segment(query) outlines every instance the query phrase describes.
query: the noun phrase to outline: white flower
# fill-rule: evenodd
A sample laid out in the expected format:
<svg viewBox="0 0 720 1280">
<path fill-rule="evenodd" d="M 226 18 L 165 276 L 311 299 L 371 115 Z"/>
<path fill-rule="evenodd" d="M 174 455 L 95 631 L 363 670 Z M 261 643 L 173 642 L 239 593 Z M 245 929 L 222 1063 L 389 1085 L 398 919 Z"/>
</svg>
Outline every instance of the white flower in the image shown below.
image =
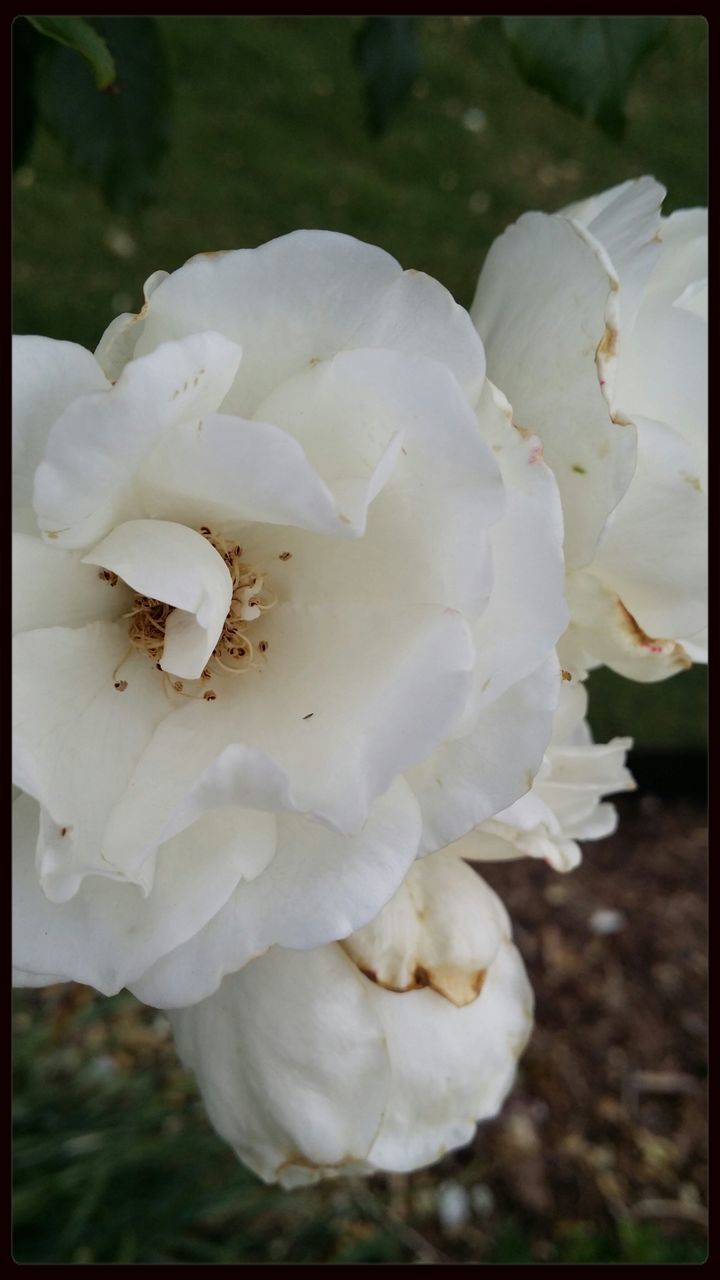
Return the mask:
<svg viewBox="0 0 720 1280">
<path fill-rule="evenodd" d="M 382 251 L 333 233 L 299 232 L 253 250 L 196 259 L 172 275 L 152 276 L 141 315 L 114 321 L 94 357 L 74 344 L 18 338 L 15 353 L 15 781 L 28 796 L 19 800 L 15 882 L 18 981 L 37 984 L 52 976 L 90 983 L 108 994 L 126 985 L 149 1004 L 185 1005 L 210 995 L 222 978 L 273 944 L 307 949 L 346 936 L 372 918 L 396 890 L 416 855 L 447 844 L 528 790 L 549 739 L 560 681 L 554 646 L 565 625 L 559 496 L 536 442 L 515 431 L 505 399 L 484 378 L 484 354 L 469 317 L 431 278 L 402 269 Z"/>
<path fill-rule="evenodd" d="M 451 851 L 470 861 L 503 861 L 525 856 L 542 858 L 560 872 L 572 871 L 581 862 L 581 851 L 576 841 L 604 838 L 617 828 L 617 811 L 613 805 L 601 802 L 606 795 L 635 789 L 635 784 L 625 764 L 626 753 L 632 746 L 632 738 L 617 737 L 604 744 L 595 744 L 586 720 L 587 692 L 584 686 L 574 682 L 563 685 L 551 741 L 530 791 L 505 810 L 497 814 L 451 846 Z"/>
<path fill-rule="evenodd" d="M 374 1170 L 411 1171 L 470 1141 L 477 1121 L 495 1116 L 512 1084 L 517 1062 L 531 1030 L 533 998 L 520 957 L 510 938 L 509 920 L 498 898 L 462 861 L 443 851 L 415 864 L 397 895 L 373 924 L 345 942 L 298 954 L 277 947 L 225 980 L 210 999 L 170 1014 L 180 1058 L 195 1071 L 212 1123 L 238 1154 L 263 1180 L 292 1187 L 342 1173 L 367 1173 Z"/>
<path fill-rule="evenodd" d="M 665 190 L 649 177 L 630 182 L 555 215 L 527 213 L 491 246 L 471 311 L 487 349 L 489 375 L 502 386 L 512 402 L 516 421 L 539 435 L 563 497 L 571 627 L 559 650 L 564 666 L 581 676 L 600 662 L 633 679 L 650 681 L 664 678 L 705 657 L 703 630 L 706 623 L 707 282 L 706 211 L 685 209 L 661 220 L 659 209 Z"/>
</svg>

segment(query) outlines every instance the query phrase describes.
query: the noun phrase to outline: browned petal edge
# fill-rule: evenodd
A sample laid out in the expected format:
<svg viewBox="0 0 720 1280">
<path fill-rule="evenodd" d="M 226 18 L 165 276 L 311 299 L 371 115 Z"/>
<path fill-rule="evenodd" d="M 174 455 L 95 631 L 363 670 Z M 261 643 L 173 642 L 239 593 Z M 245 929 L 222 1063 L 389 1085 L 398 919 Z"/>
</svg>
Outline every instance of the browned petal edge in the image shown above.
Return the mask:
<svg viewBox="0 0 720 1280">
<path fill-rule="evenodd" d="M 473 973 L 464 973 L 460 970 L 451 971 L 456 981 L 448 980 L 447 975 L 436 974 L 418 963 L 414 968 L 411 982 L 403 986 L 398 986 L 381 979 L 375 970 L 358 966 L 361 972 L 368 980 L 384 989 L 398 994 L 402 994 L 415 990 L 430 988 L 457 1007 L 463 1007 L 473 1002 L 481 993 L 488 971 L 480 968 Z"/>
<path fill-rule="evenodd" d="M 205 259 L 211 260 L 215 259 L 219 259 L 233 251 L 228 249 L 221 250 L 203 251 L 193 255 L 189 262 Z"/>
<path fill-rule="evenodd" d="M 149 300 L 146 300 L 139 312 L 131 316 L 128 321 L 128 325 L 134 325 L 145 317 L 148 311 L 149 305 Z"/>
<path fill-rule="evenodd" d="M 623 629 L 628 632 L 635 644 L 652 653 L 664 653 L 668 645 L 672 646 L 666 656 L 671 657 L 683 670 L 692 667 L 692 661 L 679 643 L 669 640 L 654 638 L 647 635 L 630 612 L 618 597 L 616 601 L 616 606 Z"/>
</svg>

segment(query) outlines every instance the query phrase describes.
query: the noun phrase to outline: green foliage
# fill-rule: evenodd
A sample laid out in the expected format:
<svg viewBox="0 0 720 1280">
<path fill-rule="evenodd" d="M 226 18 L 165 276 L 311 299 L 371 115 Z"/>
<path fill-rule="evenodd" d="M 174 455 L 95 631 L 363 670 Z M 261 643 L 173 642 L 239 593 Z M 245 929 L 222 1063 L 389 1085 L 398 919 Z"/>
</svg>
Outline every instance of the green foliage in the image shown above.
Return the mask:
<svg viewBox="0 0 720 1280">
<path fill-rule="evenodd" d="M 89 63 L 95 79 L 97 90 L 107 90 L 114 82 L 116 78 L 115 64 L 107 43 L 84 17 L 47 17 L 28 17 L 28 21 L 42 34 L 66 47 L 76 50 Z"/>
<path fill-rule="evenodd" d="M 24 164 L 29 153 L 36 127 L 37 115 L 35 88 L 36 64 L 38 49 L 42 42 L 36 31 L 22 18 L 16 18 L 12 27 L 12 156 L 14 171 Z"/>
<path fill-rule="evenodd" d="M 669 19 L 661 17 L 603 16 L 573 16 L 539 17 L 505 17 L 504 27 L 519 69 L 530 85 L 547 94 L 561 106 L 593 120 L 611 136 L 621 138 L 626 125 L 625 104 L 632 81 L 642 62 L 666 32 Z"/>
<path fill-rule="evenodd" d="M 98 95 L 92 73 L 75 46 L 58 48 L 42 60 L 38 87 L 40 112 L 49 130 L 60 140 L 77 169 L 97 184 L 111 208 L 119 213 L 134 213 L 150 200 L 155 192 L 158 167 L 169 139 L 169 84 L 163 48 L 154 19 L 143 17 L 103 17 L 92 19 L 99 42 L 110 47 L 118 75 L 111 94 Z"/>
<path fill-rule="evenodd" d="M 413 17 L 399 16 L 373 16 L 366 18 L 356 37 L 355 56 L 362 77 L 367 126 L 372 135 L 383 134 L 400 106 L 407 100 L 420 71 L 421 62 L 416 33 L 416 21 Z"/>
</svg>

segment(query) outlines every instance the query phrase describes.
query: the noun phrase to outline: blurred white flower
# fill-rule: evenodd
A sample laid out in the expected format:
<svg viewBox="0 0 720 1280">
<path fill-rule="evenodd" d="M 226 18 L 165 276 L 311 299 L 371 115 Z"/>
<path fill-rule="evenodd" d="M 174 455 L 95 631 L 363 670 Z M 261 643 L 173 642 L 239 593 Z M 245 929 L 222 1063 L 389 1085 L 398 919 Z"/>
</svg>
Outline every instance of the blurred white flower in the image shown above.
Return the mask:
<svg viewBox="0 0 720 1280">
<path fill-rule="evenodd" d="M 374 917 L 398 887 L 416 855 L 444 846 L 527 791 L 549 740 L 560 680 L 554 645 L 566 625 L 559 498 L 536 441 L 514 430 L 507 401 L 485 380 L 483 348 L 468 315 L 430 277 L 403 270 L 383 251 L 333 233 L 299 232 L 254 250 L 200 256 L 172 275 L 151 276 L 142 313 L 113 321 L 94 356 L 73 344 L 28 337 L 15 340 L 15 781 L 26 794 L 17 801 L 15 896 L 18 982 L 77 979 L 110 994 L 125 985 L 151 1005 L 186 1005 L 210 995 L 222 979 L 273 944 L 309 949 L 347 935 Z"/>
<path fill-rule="evenodd" d="M 495 1116 L 512 1084 L 517 1062 L 531 1029 L 533 999 L 521 960 L 511 941 L 509 920 L 497 896 L 460 860 L 442 851 L 415 864 L 395 898 L 370 927 L 345 942 L 298 954 L 277 947 L 227 978 L 211 998 L 170 1015 L 180 1056 L 195 1072 L 213 1125 L 260 1178 L 291 1188 L 325 1177 L 382 1170 L 406 1172 L 431 1163 L 472 1138 L 477 1121 Z"/>
<path fill-rule="evenodd" d="M 557 214 L 526 213 L 493 244 L 480 277 L 472 313 L 487 350 L 489 373 L 511 399 L 516 423 L 538 434 L 563 496 L 571 626 L 559 649 L 563 665 L 581 677 L 600 662 L 635 680 L 659 680 L 705 658 L 707 502 L 707 227 L 705 210 L 683 210 L 661 220 L 659 211 L 665 190 L 650 177 L 629 182 Z"/>
</svg>

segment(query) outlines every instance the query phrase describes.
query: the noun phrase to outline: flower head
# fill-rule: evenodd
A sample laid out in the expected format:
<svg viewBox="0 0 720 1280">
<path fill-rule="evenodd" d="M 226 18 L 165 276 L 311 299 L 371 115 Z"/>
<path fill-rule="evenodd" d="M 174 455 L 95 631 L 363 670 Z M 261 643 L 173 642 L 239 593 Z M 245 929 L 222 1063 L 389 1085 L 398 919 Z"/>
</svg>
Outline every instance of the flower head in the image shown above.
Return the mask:
<svg viewBox="0 0 720 1280">
<path fill-rule="evenodd" d="M 125 984 L 151 1004 L 175 1006 L 201 999 L 268 946 L 311 948 L 346 936 L 369 921 L 396 891 L 417 854 L 442 847 L 527 791 L 547 744 L 561 680 L 553 648 L 565 625 L 560 514 L 555 483 L 534 442 L 514 429 L 506 400 L 485 379 L 483 348 L 468 316 L 431 278 L 403 270 L 383 251 L 332 233 L 299 232 L 258 248 L 196 259 L 173 274 L 152 276 L 141 315 L 115 320 L 93 355 L 71 344 L 26 337 L 16 340 L 15 763 L 18 786 L 17 963 L 20 980 L 37 984 L 51 974 L 114 991 Z"/>
<path fill-rule="evenodd" d="M 563 498 L 571 626 L 560 648 L 563 665 L 581 677 L 600 662 L 635 680 L 657 681 L 707 657 L 703 629 L 706 624 L 707 282 L 706 212 L 697 208 L 660 217 L 664 189 L 650 177 L 624 184 L 558 214 L 526 213 L 493 244 L 480 277 L 472 313 L 487 350 L 489 374 L 510 396 L 517 422 L 538 434 Z"/>
</svg>

